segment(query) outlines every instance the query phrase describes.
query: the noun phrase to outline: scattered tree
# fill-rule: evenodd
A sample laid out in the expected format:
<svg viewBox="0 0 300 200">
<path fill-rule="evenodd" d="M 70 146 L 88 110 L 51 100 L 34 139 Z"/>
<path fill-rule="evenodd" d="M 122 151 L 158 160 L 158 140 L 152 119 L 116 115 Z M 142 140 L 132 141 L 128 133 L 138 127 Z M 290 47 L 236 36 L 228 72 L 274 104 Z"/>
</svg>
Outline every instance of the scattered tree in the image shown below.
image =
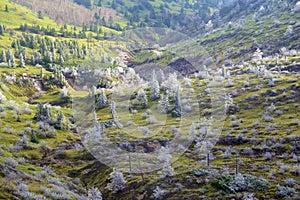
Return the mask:
<svg viewBox="0 0 300 200">
<path fill-rule="evenodd" d="M 111 174 L 110 173 L 110 178 L 111 182 L 108 184 L 108 188 L 112 191 L 114 192 L 112 193 L 116 193 L 123 190 L 125 186 L 126 182 L 126 181 L 123 176 L 122 172 L 116 169 L 115 168 Z"/>
</svg>

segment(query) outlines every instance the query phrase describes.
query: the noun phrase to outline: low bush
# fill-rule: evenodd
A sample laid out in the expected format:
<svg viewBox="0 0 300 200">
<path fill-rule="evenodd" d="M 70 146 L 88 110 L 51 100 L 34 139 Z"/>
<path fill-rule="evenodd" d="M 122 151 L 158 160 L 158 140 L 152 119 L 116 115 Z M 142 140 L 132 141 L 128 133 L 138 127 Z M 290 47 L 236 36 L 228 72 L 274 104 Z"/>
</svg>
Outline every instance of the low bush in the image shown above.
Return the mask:
<svg viewBox="0 0 300 200">
<path fill-rule="evenodd" d="M 267 189 L 271 186 L 267 180 L 254 176 L 247 174 L 239 174 L 236 176 L 228 175 L 224 175 L 219 177 L 212 182 L 212 186 L 218 189 L 222 190 L 227 193 L 245 192 L 249 192 L 262 191 Z"/>
</svg>

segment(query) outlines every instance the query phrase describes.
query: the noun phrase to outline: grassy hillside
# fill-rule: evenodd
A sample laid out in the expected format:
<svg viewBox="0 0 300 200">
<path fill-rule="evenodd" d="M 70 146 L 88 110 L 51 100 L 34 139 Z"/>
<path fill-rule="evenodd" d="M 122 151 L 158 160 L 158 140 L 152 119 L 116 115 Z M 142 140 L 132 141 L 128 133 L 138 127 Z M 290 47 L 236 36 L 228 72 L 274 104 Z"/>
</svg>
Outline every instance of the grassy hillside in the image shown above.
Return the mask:
<svg viewBox="0 0 300 200">
<path fill-rule="evenodd" d="M 105 26 L 59 24 L 20 5 L 7 0 L 0 1 L 0 29 L 4 26 L 0 35 L 0 199 L 97 199 L 101 196 L 105 199 L 289 199 L 299 198 L 300 186 L 300 123 L 300 77 L 299 26 L 297 22 L 300 12 L 290 13 L 295 2 L 289 1 L 288 10 L 281 8 L 262 13 L 259 5 L 267 6 L 270 1 L 256 3 L 253 12 L 238 12 L 234 18 L 223 10 L 224 24 L 206 28 L 207 34 L 201 36 L 196 44 L 179 44 L 172 49 L 177 52 L 187 45 L 187 52 L 193 51 L 193 55 L 184 55 L 191 60 L 204 58 L 205 71 L 198 71 L 186 60 L 168 50 L 168 46 L 158 46 L 134 51 L 131 40 L 141 42 L 134 45 L 142 47 L 144 35 L 137 32 L 138 38 L 122 38 L 122 34 Z M 193 1 L 165 1 L 161 9 L 162 1 L 123 1 L 102 1 L 100 6 L 109 7 L 116 6 L 118 21 L 133 27 L 145 16 L 150 14 L 147 9 L 150 3 L 158 17 L 161 11 L 171 12 L 164 18 L 180 16 L 182 6 L 189 16 L 195 10 Z M 104 147 L 117 147 L 107 154 L 123 170 L 113 169 L 105 165 Z M 156 162 L 163 168 L 141 171 L 147 157 L 157 152 L 158 158 L 151 160 L 150 164 Z M 213 107 L 216 87 L 220 86 L 222 107 Z M 181 79 L 163 68 L 152 72 L 158 65 L 173 69 L 185 77 Z M 216 141 L 210 139 L 216 134 L 208 128 L 212 123 L 221 131 Z M 175 148 L 186 150 L 179 156 L 167 153 Z M 149 25 L 159 23 L 158 19 L 149 17 Z M 215 113 L 222 113 L 222 120 L 216 121 Z M 173 145 L 175 137 L 182 146 Z M 216 7 L 212 6 L 207 8 L 211 14 Z M 218 85 L 208 85 L 213 79 Z M 133 19 L 134 15 L 141 15 L 138 20 Z M 212 63 L 208 53 L 216 63 L 215 67 Z M 190 145 L 184 146 L 191 137 Z M 238 20 L 241 14 L 245 20 Z M 139 77 L 149 78 L 147 82 Z M 163 35 L 156 34 L 157 40 Z M 119 40 L 111 39 L 119 35 Z M 140 154 L 138 161 L 135 152 Z M 189 21 L 184 17 L 182 23 Z"/>
<path fill-rule="evenodd" d="M 20 5 L 7 0 L 4 0 L 0 2 L 0 14 L 1 22 L 2 24 L 10 26 L 12 28 L 17 28 L 22 24 L 26 24 L 24 23 L 31 24 L 35 24 L 45 26 L 57 26 L 57 24 L 52 20 L 51 20 L 46 16 L 45 15 L 44 19 L 39 19 L 37 13 L 34 13 L 30 10 Z M 8 8 L 8 12 L 5 11 L 5 10 L 6 4 Z"/>
</svg>

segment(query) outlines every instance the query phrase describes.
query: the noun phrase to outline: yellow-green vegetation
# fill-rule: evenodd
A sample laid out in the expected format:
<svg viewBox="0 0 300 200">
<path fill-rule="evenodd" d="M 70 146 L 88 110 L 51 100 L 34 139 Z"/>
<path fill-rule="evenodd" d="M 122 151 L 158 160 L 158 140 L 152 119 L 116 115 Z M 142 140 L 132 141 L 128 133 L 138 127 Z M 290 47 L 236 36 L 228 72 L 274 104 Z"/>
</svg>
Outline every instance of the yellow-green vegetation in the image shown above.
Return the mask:
<svg viewBox="0 0 300 200">
<path fill-rule="evenodd" d="M 216 59 L 223 55 L 227 58 L 219 61 L 214 69 L 207 61 L 207 73 L 196 72 L 194 76 L 179 81 L 168 73 L 163 80 L 159 80 L 154 73 L 150 84 L 142 81 L 137 74 L 122 63 L 121 54 L 129 55 L 133 66 L 146 63 L 168 65 L 178 56 L 166 50 L 154 49 L 131 53 L 126 47 L 128 41 L 110 40 L 111 36 L 121 36 L 120 32 L 102 26 L 102 32 L 84 30 L 86 26 L 59 25 L 45 16 L 41 17 L 24 7 L 7 0 L 1 0 L 0 5 L 0 24 L 6 27 L 0 39 L 0 199 L 43 199 L 86 199 L 91 188 L 96 187 L 100 190 L 104 199 L 224 199 L 239 198 L 246 193 L 253 193 L 258 199 L 273 199 L 285 197 L 292 198 L 299 194 L 300 128 L 300 80 L 299 71 L 300 59 L 298 50 L 278 49 L 278 55 L 255 58 L 252 53 L 253 44 L 260 43 L 266 44 L 269 38 L 277 39 L 284 35 L 291 20 L 297 21 L 299 11 L 290 16 L 288 11 L 281 12 L 283 16 L 277 15 L 280 25 L 275 27 L 273 19 L 275 13 L 260 16 L 263 22 L 258 22 L 249 17 L 242 23 L 241 27 L 229 28 L 223 27 L 198 40 Z M 98 148 L 100 139 L 104 141 L 108 140 L 127 153 L 127 157 L 120 161 L 118 166 L 138 166 L 133 173 L 127 171 L 122 174 L 126 181 L 117 192 L 111 186 L 111 173 L 117 171 L 103 164 L 91 147 Z M 224 107 L 224 121 L 217 121 L 213 113 L 223 109 L 213 107 L 212 91 L 207 84 L 209 79 L 220 81 L 224 87 L 222 101 Z M 137 152 L 143 155 L 161 152 L 160 161 L 164 169 L 142 172 L 140 160 L 130 160 L 132 155 Z M 166 3 L 156 0 L 149 3 L 155 7 L 155 12 L 166 10 L 178 14 L 182 12 L 192 13 L 194 1 L 181 2 L 175 5 L 172 0 Z M 178 142 L 183 144 L 191 139 L 189 145 L 177 147 L 184 150 L 181 155 L 170 158 L 162 152 L 176 147 L 172 142 L 178 136 Z M 221 131 L 216 141 L 209 141 L 213 134 L 207 127 L 212 121 Z M 189 85 L 181 89 L 195 92 L 182 93 L 183 103 L 179 100 L 180 95 L 179 83 Z M 284 39 L 288 47 L 297 47 L 299 40 Z M 122 2 L 128 10 L 135 2 L 126 1 Z M 86 136 L 94 136 L 88 141 L 90 146 L 86 147 Z M 277 185 L 285 186 L 288 191 L 281 191 Z M 252 51 L 237 55 L 244 48 Z M 137 21 L 129 22 L 128 28 L 136 25 Z M 140 86 L 137 90 L 131 91 L 131 85 Z M 203 49 L 193 49 L 197 53 L 202 52 L 207 57 Z M 208 7 L 209 13 L 215 12 L 214 7 Z M 103 1 L 103 6 L 111 6 L 107 1 Z M 243 58 L 247 62 L 233 63 Z M 153 95 L 153 89 L 158 89 L 158 94 Z M 294 38 L 299 36 L 296 28 Z M 159 88 L 153 88 L 156 82 Z M 144 2 L 143 7 L 150 6 Z M 227 45 L 234 47 L 231 51 Z M 115 9 L 121 8 L 119 3 Z M 182 6 L 190 8 L 182 10 Z"/>
</svg>

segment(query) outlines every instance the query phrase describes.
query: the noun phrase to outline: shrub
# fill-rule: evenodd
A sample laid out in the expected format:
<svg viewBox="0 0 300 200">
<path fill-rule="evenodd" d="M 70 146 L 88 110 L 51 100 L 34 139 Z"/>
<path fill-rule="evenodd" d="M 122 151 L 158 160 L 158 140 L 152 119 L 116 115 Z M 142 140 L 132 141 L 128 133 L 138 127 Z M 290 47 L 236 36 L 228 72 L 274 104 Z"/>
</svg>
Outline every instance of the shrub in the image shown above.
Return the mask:
<svg viewBox="0 0 300 200">
<path fill-rule="evenodd" d="M 272 158 L 272 154 L 270 152 L 266 152 L 264 155 L 264 158 L 267 160 L 271 160 Z"/>
<path fill-rule="evenodd" d="M 273 122 L 274 120 L 275 119 L 270 116 L 266 114 L 267 115 L 263 115 L 262 117 L 263 121 L 268 122 Z"/>
<path fill-rule="evenodd" d="M 155 124 L 157 122 L 157 118 L 156 120 L 155 116 L 150 116 L 147 121 L 148 121 L 149 124 Z"/>
<path fill-rule="evenodd" d="M 35 131 L 37 132 L 37 136 L 40 138 L 52 138 L 56 137 L 56 132 L 54 128 L 47 123 L 42 122 L 38 122 L 39 128 Z"/>
<path fill-rule="evenodd" d="M 27 163 L 26 162 L 25 158 L 23 157 L 22 157 L 18 159 L 18 163 L 23 164 Z"/>
<path fill-rule="evenodd" d="M 88 199 L 95 200 L 102 200 L 102 194 L 98 189 L 97 187 L 93 187 L 89 189 L 88 192 Z"/>
<path fill-rule="evenodd" d="M 0 92 L 0 103 L 3 103 L 7 100 L 5 96 Z"/>
<path fill-rule="evenodd" d="M 195 169 L 194 171 L 194 175 L 198 177 L 205 176 L 210 174 L 209 171 L 201 169 Z"/>
<path fill-rule="evenodd" d="M 295 189 L 292 188 L 279 185 L 277 185 L 276 188 L 276 196 L 281 197 L 285 197 L 294 195 L 296 193 Z"/>
<path fill-rule="evenodd" d="M 230 175 L 224 175 L 219 177 L 212 182 L 212 186 L 216 188 L 220 189 L 227 193 L 233 193 L 246 191 L 247 192 L 263 191 L 269 188 L 269 182 L 264 179 L 260 178 L 247 174 L 241 175 L 243 174 L 239 174 L 235 177 Z"/>
<path fill-rule="evenodd" d="M 114 170 L 110 175 L 111 182 L 108 184 L 108 188 L 115 193 L 116 193 L 124 189 L 126 182 L 126 181 L 123 176 L 122 172 L 118 171 L 119 170 Z"/>
<path fill-rule="evenodd" d="M 168 191 L 166 190 L 161 189 L 158 185 L 155 190 L 153 192 L 153 198 L 158 200 L 163 199 L 165 195 L 166 195 Z"/>
<path fill-rule="evenodd" d="M 292 178 L 287 178 L 285 181 L 286 185 L 290 187 L 293 187 L 296 183 L 296 181 Z"/>
<path fill-rule="evenodd" d="M 242 200 L 258 200 L 257 197 L 256 199 L 253 193 L 247 193 L 243 195 Z"/>
<path fill-rule="evenodd" d="M 6 165 L 10 167 L 15 168 L 18 166 L 18 162 L 13 159 L 14 158 L 8 157 L 10 158 L 6 158 L 5 163 Z"/>
<path fill-rule="evenodd" d="M 142 113 L 141 117 L 142 115 L 142 119 L 147 119 L 148 118 L 148 114 L 146 113 Z"/>
<path fill-rule="evenodd" d="M 299 120 L 297 119 L 294 120 L 288 125 L 293 126 L 298 126 L 299 124 Z"/>
</svg>

